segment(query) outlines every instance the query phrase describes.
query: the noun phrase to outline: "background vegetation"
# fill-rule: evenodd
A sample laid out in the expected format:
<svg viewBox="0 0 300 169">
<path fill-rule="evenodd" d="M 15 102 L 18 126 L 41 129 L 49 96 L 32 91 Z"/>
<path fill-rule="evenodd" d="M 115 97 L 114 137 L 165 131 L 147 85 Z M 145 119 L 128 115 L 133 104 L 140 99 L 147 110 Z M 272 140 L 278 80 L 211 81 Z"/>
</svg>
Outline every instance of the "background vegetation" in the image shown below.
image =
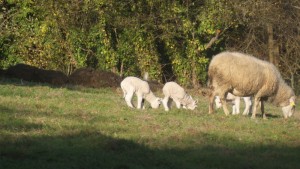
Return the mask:
<svg viewBox="0 0 300 169">
<path fill-rule="evenodd" d="M 35 168 L 50 169 L 80 169 L 84 168 L 95 169 L 184 169 L 242 169 L 296 169 L 300 167 L 299 157 L 300 153 L 300 115 L 298 111 L 291 119 L 283 119 L 281 109 L 267 104 L 266 109 L 268 120 L 263 120 L 260 115 L 254 120 L 247 116 L 225 116 L 221 109 L 214 114 L 208 115 L 208 100 L 192 91 L 187 91 L 193 93 L 193 97 L 199 100 L 199 105 L 194 111 L 184 110 L 177 110 L 174 104 L 170 112 L 166 113 L 162 107 L 156 110 L 150 109 L 150 105 L 146 101 L 146 110 L 140 110 L 127 108 L 120 89 L 110 88 L 93 89 L 70 86 L 65 88 L 57 88 L 43 84 L 29 83 L 25 81 L 0 79 L 0 168 L 7 169 L 31 169 Z M 161 96 L 161 90 L 155 94 Z"/>
<path fill-rule="evenodd" d="M 104 70 L 109 70 L 122 76 L 133 75 L 139 76 L 148 71 L 151 79 L 163 82 L 175 79 L 183 85 L 195 87 L 205 84 L 206 78 L 206 71 L 210 58 L 215 54 L 224 50 L 236 50 L 252 54 L 262 59 L 271 61 L 279 68 L 286 80 L 290 83 L 292 87 L 299 90 L 300 44 L 300 2 L 296 0 L 269 0 L 265 1 L 253 0 L 239 0 L 230 2 L 225 0 L 125 0 L 121 1 L 117 0 L 0 0 L 0 67 L 5 68 L 16 63 L 22 62 L 42 68 L 59 70 L 69 74 L 79 67 L 91 67 Z"/>
</svg>

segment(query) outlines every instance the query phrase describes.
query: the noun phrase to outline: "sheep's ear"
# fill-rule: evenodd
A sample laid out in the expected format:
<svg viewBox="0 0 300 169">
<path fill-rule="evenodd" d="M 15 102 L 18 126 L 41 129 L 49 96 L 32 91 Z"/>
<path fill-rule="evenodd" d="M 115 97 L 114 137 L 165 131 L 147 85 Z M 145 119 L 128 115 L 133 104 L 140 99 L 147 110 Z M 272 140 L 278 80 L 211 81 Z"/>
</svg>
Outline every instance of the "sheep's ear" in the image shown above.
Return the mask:
<svg viewBox="0 0 300 169">
<path fill-rule="evenodd" d="M 295 106 L 295 98 L 293 97 L 289 99 L 290 105 L 291 106 Z"/>
<path fill-rule="evenodd" d="M 198 99 L 196 99 L 195 102 L 195 104 L 198 103 Z"/>
</svg>

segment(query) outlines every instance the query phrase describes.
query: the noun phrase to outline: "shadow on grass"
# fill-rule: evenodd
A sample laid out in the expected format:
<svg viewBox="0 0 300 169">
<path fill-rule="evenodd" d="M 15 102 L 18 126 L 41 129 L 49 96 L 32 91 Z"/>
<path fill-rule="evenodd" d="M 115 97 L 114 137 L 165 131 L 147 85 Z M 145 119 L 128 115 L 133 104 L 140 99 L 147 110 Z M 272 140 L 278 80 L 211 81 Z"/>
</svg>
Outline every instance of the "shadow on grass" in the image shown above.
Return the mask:
<svg viewBox="0 0 300 169">
<path fill-rule="evenodd" d="M 190 169 L 198 168 L 211 169 L 258 169 L 256 168 L 271 169 L 275 168 L 294 169 L 300 167 L 300 147 L 279 144 L 271 145 L 248 144 L 230 137 L 221 138 L 209 133 L 199 133 L 190 137 L 197 138 L 203 141 L 203 145 L 186 148 L 175 148 L 171 149 L 165 148 L 152 148 L 142 144 L 129 140 L 117 138 L 103 134 L 99 129 L 91 128 L 73 131 L 67 130 L 54 134 L 48 133 L 35 135 L 23 134 L 16 136 L 13 129 L 27 131 L 38 130 L 42 129 L 44 125 L 38 126 L 23 119 L 6 119 L 11 121 L 1 126 L 0 131 L 1 136 L 0 141 L 0 168 L 7 169 L 13 169 L 17 168 L 28 169 L 38 168 L 45 169 L 97 169 L 101 168 L 108 169 Z M 11 110 L 2 106 L 0 110 L 7 113 L 0 112 L 1 115 L 6 116 L 11 112 L 16 112 L 16 110 Z M 191 138 L 182 138 L 189 140 Z"/>
<path fill-rule="evenodd" d="M 194 168 L 222 168 L 227 169 L 242 168 L 246 169 L 263 168 L 300 168 L 299 158 L 300 152 L 299 147 L 295 148 L 289 147 L 259 146 L 250 148 L 244 148 L 242 144 L 237 142 L 236 148 L 228 148 L 212 144 L 201 147 L 197 147 L 189 149 L 153 149 L 128 140 L 114 138 L 104 135 L 99 132 L 83 132 L 65 136 L 25 137 L 11 142 L 11 140 L 2 140 L 0 143 L 0 168 L 8 169 L 13 168 L 31 169 L 34 168 L 51 168 L 62 169 L 71 168 L 82 169 L 87 168 L 91 169 L 96 168 L 129 169 L 140 169 L 147 168 L 151 169 L 156 168 L 160 169 L 167 168 L 173 169 Z"/>
</svg>

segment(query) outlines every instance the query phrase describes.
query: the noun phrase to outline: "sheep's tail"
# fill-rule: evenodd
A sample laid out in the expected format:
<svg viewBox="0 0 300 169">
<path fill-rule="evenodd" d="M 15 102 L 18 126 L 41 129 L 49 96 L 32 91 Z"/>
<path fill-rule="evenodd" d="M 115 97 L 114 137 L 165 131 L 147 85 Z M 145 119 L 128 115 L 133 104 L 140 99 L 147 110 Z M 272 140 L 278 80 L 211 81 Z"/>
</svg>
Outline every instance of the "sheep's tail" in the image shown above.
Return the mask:
<svg viewBox="0 0 300 169">
<path fill-rule="evenodd" d="M 143 77 L 144 80 L 147 81 L 148 81 L 149 77 L 149 73 L 147 72 L 146 71 Z"/>
</svg>

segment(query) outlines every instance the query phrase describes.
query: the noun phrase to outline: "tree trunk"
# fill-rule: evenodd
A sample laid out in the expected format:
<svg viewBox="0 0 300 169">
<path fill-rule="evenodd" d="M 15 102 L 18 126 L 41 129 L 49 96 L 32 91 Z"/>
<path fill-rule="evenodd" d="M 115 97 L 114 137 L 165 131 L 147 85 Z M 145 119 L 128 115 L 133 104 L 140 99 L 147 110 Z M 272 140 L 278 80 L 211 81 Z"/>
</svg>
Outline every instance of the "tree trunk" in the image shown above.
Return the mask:
<svg viewBox="0 0 300 169">
<path fill-rule="evenodd" d="M 274 39 L 274 32 L 272 24 L 267 24 L 268 40 L 268 51 L 269 61 L 275 65 L 277 66 L 278 65 L 279 49 L 278 45 Z"/>
<path fill-rule="evenodd" d="M 194 89 L 198 89 L 200 87 L 199 84 L 197 71 L 195 62 L 193 59 L 192 66 L 192 81 L 193 87 Z"/>
<path fill-rule="evenodd" d="M 120 77 L 124 78 L 123 77 L 123 74 L 124 64 L 122 59 L 120 69 Z"/>
<path fill-rule="evenodd" d="M 291 85 L 292 89 L 296 90 L 295 89 L 295 79 L 294 74 L 291 74 Z"/>
</svg>

